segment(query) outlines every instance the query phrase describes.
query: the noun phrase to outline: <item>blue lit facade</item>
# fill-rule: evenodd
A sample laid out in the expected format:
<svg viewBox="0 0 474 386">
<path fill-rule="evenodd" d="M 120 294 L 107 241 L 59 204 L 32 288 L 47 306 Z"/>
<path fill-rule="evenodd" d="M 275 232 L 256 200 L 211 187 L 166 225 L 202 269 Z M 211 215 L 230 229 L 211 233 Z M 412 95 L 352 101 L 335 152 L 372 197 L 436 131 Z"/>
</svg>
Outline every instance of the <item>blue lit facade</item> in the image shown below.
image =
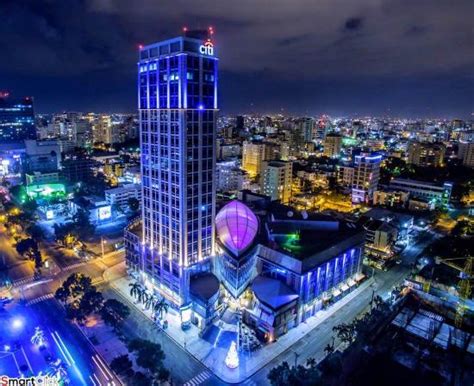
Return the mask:
<svg viewBox="0 0 474 386">
<path fill-rule="evenodd" d="M 214 251 L 215 187 L 214 183 L 217 104 L 217 61 L 214 48 L 208 36 L 194 34 L 175 38 L 140 48 L 140 59 L 138 63 L 138 96 L 141 150 L 142 196 L 142 217 L 143 223 L 141 260 L 139 268 L 147 283 L 177 307 L 189 302 L 190 276 L 210 269 L 209 259 Z"/>
<path fill-rule="evenodd" d="M 308 266 L 307 261 L 311 261 L 311 256 L 302 262 L 291 255 L 271 249 L 266 246 L 260 246 L 257 256 L 258 256 L 257 270 L 261 276 L 270 277 L 282 281 L 298 295 L 298 305 L 299 321 L 303 321 L 329 304 L 338 300 L 353 287 L 361 276 L 364 239 L 361 232 L 345 242 L 347 246 L 335 254 L 331 253 L 333 248 L 323 251 L 325 258 Z"/>
<path fill-rule="evenodd" d="M 352 188 L 352 203 L 367 203 L 373 199 L 373 195 L 377 188 L 380 177 L 380 167 L 382 160 L 382 156 L 378 154 L 365 154 L 363 153 L 354 157 L 354 174 Z"/>
<path fill-rule="evenodd" d="M 4 143 L 21 141 L 27 139 L 36 139 L 36 131 L 34 119 L 33 99 L 29 97 L 23 98 L 13 98 L 9 97 L 8 93 L 0 93 L 0 142 Z"/>
</svg>

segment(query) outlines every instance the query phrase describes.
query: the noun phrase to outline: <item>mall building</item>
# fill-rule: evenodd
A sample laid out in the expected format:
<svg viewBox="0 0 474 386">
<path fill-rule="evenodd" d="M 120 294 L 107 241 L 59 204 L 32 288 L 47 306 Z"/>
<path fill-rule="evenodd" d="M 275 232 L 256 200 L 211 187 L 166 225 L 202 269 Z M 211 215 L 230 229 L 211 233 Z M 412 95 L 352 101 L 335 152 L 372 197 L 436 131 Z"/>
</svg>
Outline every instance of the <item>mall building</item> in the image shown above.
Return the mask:
<svg viewBox="0 0 474 386">
<path fill-rule="evenodd" d="M 269 342 L 276 338 L 347 294 L 357 286 L 364 276 L 361 272 L 364 243 L 364 230 L 351 223 L 336 220 L 329 216 L 299 213 L 286 206 L 271 204 L 265 208 L 233 199 L 222 207 L 215 218 L 216 238 L 215 254 L 190 276 L 189 297 L 180 304 L 175 304 L 175 308 L 192 309 L 191 321 L 202 329 L 216 320 L 224 309 L 229 307 L 242 313 L 243 321 Z M 153 267 L 146 264 L 141 253 L 141 224 L 139 220 L 127 228 L 127 263 L 129 270 L 151 290 L 172 301 L 168 295 L 167 284 L 160 279 L 160 275 L 154 275 Z"/>
</svg>

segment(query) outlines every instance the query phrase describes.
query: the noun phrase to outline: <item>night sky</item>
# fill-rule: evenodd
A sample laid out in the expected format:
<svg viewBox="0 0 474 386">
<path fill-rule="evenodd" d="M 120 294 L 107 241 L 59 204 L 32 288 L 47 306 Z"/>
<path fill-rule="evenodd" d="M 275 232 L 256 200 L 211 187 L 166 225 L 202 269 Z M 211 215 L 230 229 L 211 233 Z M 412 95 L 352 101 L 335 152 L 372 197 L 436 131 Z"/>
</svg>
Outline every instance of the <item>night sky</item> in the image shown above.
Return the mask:
<svg viewBox="0 0 474 386">
<path fill-rule="evenodd" d="M 146 44 L 179 35 L 182 27 L 203 28 L 212 25 L 216 31 L 215 41 L 220 59 L 220 103 L 223 113 L 277 112 L 282 111 L 298 114 L 364 115 L 369 114 L 414 117 L 454 117 L 469 118 L 474 110 L 474 63 L 473 0 L 194 0 L 0 0 L 0 89 L 8 89 L 16 96 L 34 95 L 38 112 L 55 112 L 64 110 L 110 112 L 131 112 L 136 110 L 136 64 L 138 43 Z"/>
</svg>

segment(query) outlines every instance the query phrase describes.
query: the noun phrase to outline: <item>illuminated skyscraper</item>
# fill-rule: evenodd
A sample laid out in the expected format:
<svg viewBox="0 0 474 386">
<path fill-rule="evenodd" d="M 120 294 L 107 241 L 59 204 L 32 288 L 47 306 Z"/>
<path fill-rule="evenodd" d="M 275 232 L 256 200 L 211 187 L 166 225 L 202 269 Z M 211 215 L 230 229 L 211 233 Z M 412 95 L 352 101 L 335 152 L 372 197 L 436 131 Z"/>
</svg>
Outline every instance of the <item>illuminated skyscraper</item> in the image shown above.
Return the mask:
<svg viewBox="0 0 474 386">
<path fill-rule="evenodd" d="M 382 158 L 381 155 L 373 154 L 361 154 L 354 157 L 354 172 L 352 188 L 352 202 L 356 203 L 367 202 L 372 199 L 374 193 L 377 187 L 380 176 L 380 166 Z"/>
<path fill-rule="evenodd" d="M 292 178 L 292 163 L 288 161 L 271 161 L 269 162 L 264 162 L 261 180 L 261 193 L 271 197 L 272 200 L 278 200 L 284 204 L 288 204 L 291 198 Z"/>
<path fill-rule="evenodd" d="M 177 306 L 186 304 L 189 294 L 189 281 L 192 274 L 204 270 L 214 252 L 215 185 L 214 181 L 215 163 L 215 145 L 217 109 L 217 60 L 210 30 L 186 32 L 180 37 L 141 47 L 138 65 L 138 101 L 141 144 L 142 202 L 142 218 L 143 222 L 141 264 L 142 273 L 156 290 Z"/>
<path fill-rule="evenodd" d="M 328 134 L 324 140 L 324 156 L 332 158 L 336 158 L 340 156 L 341 151 L 342 147 L 342 137 L 338 134 Z"/>
<path fill-rule="evenodd" d="M 11 98 L 8 92 L 0 92 L 0 142 L 15 142 L 27 139 L 36 139 L 36 131 L 34 119 L 33 101 L 31 97 L 20 98 Z"/>
<path fill-rule="evenodd" d="M 265 159 L 265 144 L 260 142 L 258 143 L 248 142 L 244 142 L 243 146 L 242 157 L 242 168 L 248 173 L 251 178 L 253 178 L 260 175 L 262 167 L 262 163 Z"/>
</svg>

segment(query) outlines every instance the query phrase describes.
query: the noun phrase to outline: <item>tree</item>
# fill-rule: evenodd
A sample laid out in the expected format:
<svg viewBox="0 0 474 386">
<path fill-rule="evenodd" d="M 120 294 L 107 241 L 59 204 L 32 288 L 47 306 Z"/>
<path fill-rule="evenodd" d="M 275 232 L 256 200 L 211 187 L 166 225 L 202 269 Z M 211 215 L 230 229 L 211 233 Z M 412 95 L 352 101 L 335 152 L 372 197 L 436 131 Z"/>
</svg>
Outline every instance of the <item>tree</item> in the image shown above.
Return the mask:
<svg viewBox="0 0 474 386">
<path fill-rule="evenodd" d="M 139 291 L 141 291 L 142 287 L 140 283 L 136 282 L 132 283 L 129 283 L 130 291 L 130 296 L 135 297 L 138 295 Z"/>
<path fill-rule="evenodd" d="M 267 377 L 270 382 L 272 386 L 286 386 L 290 384 L 289 381 L 291 370 L 289 364 L 285 361 L 280 365 L 271 369 Z"/>
<path fill-rule="evenodd" d="M 316 361 L 312 360 L 308 360 L 306 366 L 299 365 L 290 367 L 288 363 L 284 362 L 275 368 L 271 369 L 267 377 L 272 386 L 285 386 L 289 385 L 294 386 L 313 386 L 322 385 L 321 374 L 316 365 Z"/>
<path fill-rule="evenodd" d="M 125 355 L 118 356 L 113 359 L 110 365 L 113 371 L 119 375 L 123 375 L 130 376 L 133 372 L 132 368 L 133 364 L 128 355 L 124 354 Z"/>
<path fill-rule="evenodd" d="M 31 338 L 31 343 L 39 347 L 43 347 L 46 342 L 46 340 L 44 332 L 38 325 L 35 329 L 34 335 Z"/>
<path fill-rule="evenodd" d="M 350 324 L 342 323 L 333 327 L 333 331 L 337 334 L 338 338 L 344 343 L 349 344 L 353 342 L 355 338 L 356 331 L 355 330 L 355 324 Z"/>
<path fill-rule="evenodd" d="M 91 223 L 90 218 L 90 211 L 83 209 L 78 209 L 76 213 L 74 214 L 73 218 L 73 222 L 76 231 L 80 239 L 84 239 L 89 237 L 93 235 L 95 230 L 95 226 Z"/>
<path fill-rule="evenodd" d="M 335 348 L 334 349 L 334 344 L 327 344 L 324 350 L 325 354 L 328 355 L 329 355 L 333 353 Z"/>
<path fill-rule="evenodd" d="M 44 239 L 44 232 L 42 228 L 38 225 L 37 224 L 33 224 L 26 229 L 26 231 L 31 237 L 32 238 L 36 240 L 40 240 Z"/>
<path fill-rule="evenodd" d="M 96 291 L 95 287 L 87 291 L 84 294 L 81 298 L 79 303 L 79 307 L 85 315 L 89 315 L 93 313 L 99 312 L 101 309 L 104 301 L 103 296 L 100 292 Z"/>
<path fill-rule="evenodd" d="M 36 200 L 32 199 L 27 199 L 22 205 L 22 207 L 23 211 L 30 214 L 34 214 L 38 207 Z"/>
<path fill-rule="evenodd" d="M 71 295 L 69 288 L 65 287 L 64 288 L 64 285 L 57 289 L 54 296 L 58 300 L 62 303 L 65 304 L 68 300 Z"/>
<path fill-rule="evenodd" d="M 129 307 L 119 301 L 115 299 L 107 299 L 104 303 L 102 308 L 100 314 L 102 318 L 105 323 L 111 326 L 116 330 L 122 325 L 124 320 L 129 316 L 130 312 Z"/>
<path fill-rule="evenodd" d="M 27 239 L 20 240 L 16 245 L 16 249 L 19 255 L 32 259 L 34 252 L 34 251 L 38 249 L 38 246 L 35 240 L 31 238 L 27 238 Z"/>
<path fill-rule="evenodd" d="M 67 247 L 69 247 L 75 242 L 77 238 L 75 226 L 73 223 L 65 223 L 61 224 L 54 224 L 53 226 L 55 234 L 56 240 L 61 243 Z"/>
<path fill-rule="evenodd" d="M 55 296 L 56 298 L 66 305 L 66 311 L 69 319 L 74 319 L 80 322 L 82 322 L 89 314 L 98 312 L 102 307 L 103 303 L 103 297 L 101 293 L 97 291 L 90 278 L 82 274 L 76 273 L 70 275 L 56 291 Z"/>
<path fill-rule="evenodd" d="M 38 269 L 42 267 L 43 263 L 42 256 L 37 243 L 34 239 L 28 238 L 19 241 L 16 246 L 16 249 L 19 254 L 35 262 L 35 268 Z"/>
<path fill-rule="evenodd" d="M 160 300 L 154 303 L 153 308 L 153 313 L 154 317 L 160 319 L 160 321 L 163 317 L 163 314 L 166 314 L 168 311 L 168 307 L 169 307 L 166 301 L 162 298 Z"/>
<path fill-rule="evenodd" d="M 132 379 L 131 384 L 135 386 L 148 386 L 151 384 L 151 380 L 143 373 L 141 372 L 137 372 L 133 375 Z"/>
<path fill-rule="evenodd" d="M 136 354 L 136 363 L 143 368 L 148 370 L 155 375 L 159 374 L 163 366 L 163 360 L 165 359 L 165 355 L 159 344 L 151 342 L 146 340 L 140 339 L 132 339 L 128 344 L 128 349 Z"/>
</svg>

